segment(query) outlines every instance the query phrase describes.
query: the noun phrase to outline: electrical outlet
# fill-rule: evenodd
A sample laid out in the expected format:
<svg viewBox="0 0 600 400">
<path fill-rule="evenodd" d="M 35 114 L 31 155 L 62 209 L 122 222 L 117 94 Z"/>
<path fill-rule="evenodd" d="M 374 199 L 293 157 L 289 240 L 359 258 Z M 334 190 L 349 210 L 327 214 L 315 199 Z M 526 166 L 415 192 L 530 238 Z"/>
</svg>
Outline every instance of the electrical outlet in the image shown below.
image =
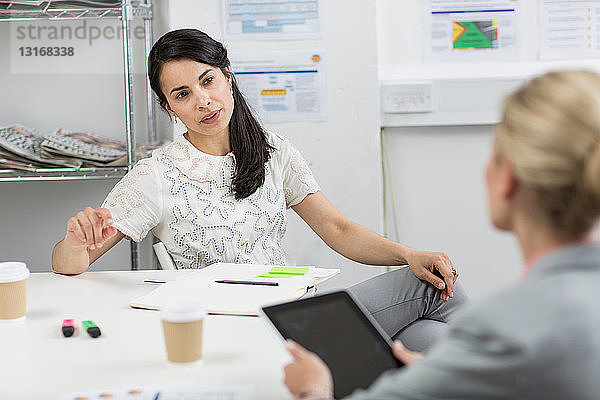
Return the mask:
<svg viewBox="0 0 600 400">
<path fill-rule="evenodd" d="M 432 82 L 427 83 L 412 83 L 390 84 L 383 84 L 381 88 L 382 104 L 382 111 L 385 113 L 411 113 L 432 112 Z"/>
</svg>

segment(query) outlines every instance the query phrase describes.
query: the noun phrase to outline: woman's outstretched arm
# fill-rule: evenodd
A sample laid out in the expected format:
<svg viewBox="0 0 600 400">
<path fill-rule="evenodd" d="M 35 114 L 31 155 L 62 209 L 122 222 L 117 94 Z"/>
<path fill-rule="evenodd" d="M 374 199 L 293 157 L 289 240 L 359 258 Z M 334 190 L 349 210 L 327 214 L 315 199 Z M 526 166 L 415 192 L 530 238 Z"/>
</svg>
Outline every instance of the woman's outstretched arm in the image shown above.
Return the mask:
<svg viewBox="0 0 600 400">
<path fill-rule="evenodd" d="M 432 284 L 443 291 L 441 298 L 445 300 L 453 296 L 453 285 L 456 279 L 457 275 L 451 261 L 444 253 L 421 251 L 390 240 L 359 224 L 353 222 L 346 217 L 319 191 L 308 195 L 298 204 L 291 207 L 313 230 L 327 245 L 340 254 L 357 262 L 370 265 L 401 265 L 408 264 L 415 276 Z M 435 275 L 435 270 L 443 277 L 441 278 Z"/>
</svg>

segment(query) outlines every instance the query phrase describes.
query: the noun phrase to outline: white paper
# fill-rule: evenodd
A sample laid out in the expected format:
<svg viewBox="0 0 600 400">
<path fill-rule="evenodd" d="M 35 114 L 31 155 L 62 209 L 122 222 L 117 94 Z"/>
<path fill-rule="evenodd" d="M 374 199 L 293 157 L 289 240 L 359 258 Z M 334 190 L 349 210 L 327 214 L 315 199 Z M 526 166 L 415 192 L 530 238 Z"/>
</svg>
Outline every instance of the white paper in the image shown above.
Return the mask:
<svg viewBox="0 0 600 400">
<path fill-rule="evenodd" d="M 600 0 L 582 0 L 578 1 L 566 0 L 539 0 L 540 24 L 540 50 L 539 55 L 541 60 L 579 59 L 600 57 Z"/>
<path fill-rule="evenodd" d="M 257 40 L 316 39 L 322 37 L 322 24 L 320 4 L 320 0 L 297 0 L 293 1 L 287 0 L 223 0 L 223 23 L 225 38 L 229 40 Z"/>
<path fill-rule="evenodd" d="M 423 20 L 424 32 L 424 56 L 426 62 L 457 62 L 480 61 L 511 61 L 518 60 L 520 55 L 519 24 L 520 19 L 519 6 L 520 0 L 464 0 L 460 1 L 452 0 L 425 0 Z"/>
<path fill-rule="evenodd" d="M 70 393 L 61 396 L 59 400 L 74 400 L 84 398 L 90 400 L 99 400 L 109 398 L 113 400 L 214 400 L 251 400 L 253 397 L 253 388 L 247 385 L 227 385 L 219 383 L 197 383 L 190 381 L 177 381 L 160 384 L 152 385 L 130 385 L 122 387 Z"/>
<path fill-rule="evenodd" d="M 298 52 L 244 53 L 231 54 L 231 64 L 237 81 L 242 92 L 251 106 L 258 114 L 261 121 L 269 123 L 289 122 L 325 121 L 327 117 L 326 106 L 326 91 L 324 71 L 324 52 L 320 51 L 311 52 L 305 51 Z"/>
<path fill-rule="evenodd" d="M 161 285 L 150 292 L 131 301 L 130 306 L 135 308 L 154 309 L 159 309 L 170 302 L 180 300 L 194 300 L 200 302 L 207 311 L 212 314 L 245 315 L 254 316 L 259 315 L 260 308 L 266 305 L 297 299 L 306 293 L 308 288 L 320 283 L 338 274 L 341 270 L 335 269 L 318 268 L 311 266 L 306 274 L 298 276 L 279 278 L 262 278 L 258 276 L 269 272 L 273 266 L 269 265 L 218 263 L 199 270 L 193 271 Z M 279 286 L 270 286 L 216 283 L 219 280 L 237 280 L 277 282 Z"/>
</svg>

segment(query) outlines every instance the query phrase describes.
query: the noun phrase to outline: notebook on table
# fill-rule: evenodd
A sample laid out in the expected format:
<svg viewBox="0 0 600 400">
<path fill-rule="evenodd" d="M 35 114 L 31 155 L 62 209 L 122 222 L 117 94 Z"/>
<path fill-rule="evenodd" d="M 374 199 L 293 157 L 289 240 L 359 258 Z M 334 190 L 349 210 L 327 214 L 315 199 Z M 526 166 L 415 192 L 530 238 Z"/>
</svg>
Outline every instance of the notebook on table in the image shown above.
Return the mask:
<svg viewBox="0 0 600 400">
<path fill-rule="evenodd" d="M 163 284 L 146 294 L 131 301 L 130 306 L 134 308 L 152 309 L 158 310 L 167 303 L 178 300 L 194 300 L 200 302 L 210 314 L 250 315 L 255 316 L 259 315 L 261 307 L 267 304 L 297 299 L 306 293 L 307 289 L 328 279 L 339 273 L 339 269 L 318 268 L 313 266 L 301 267 L 243 264 L 218 263 L 199 270 L 194 270 L 180 276 L 176 280 L 167 282 Z M 233 281 L 266 282 L 277 283 L 277 286 L 220 283 L 216 281 Z"/>
</svg>

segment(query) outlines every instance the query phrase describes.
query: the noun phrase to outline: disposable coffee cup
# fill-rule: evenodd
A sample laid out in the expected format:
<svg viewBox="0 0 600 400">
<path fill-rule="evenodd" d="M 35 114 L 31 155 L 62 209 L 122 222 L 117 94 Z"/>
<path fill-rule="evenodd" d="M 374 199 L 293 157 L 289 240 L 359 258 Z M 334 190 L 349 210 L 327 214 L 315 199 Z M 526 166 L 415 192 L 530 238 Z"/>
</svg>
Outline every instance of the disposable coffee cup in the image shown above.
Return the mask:
<svg viewBox="0 0 600 400">
<path fill-rule="evenodd" d="M 203 327 L 204 319 L 207 314 L 202 305 L 196 302 L 190 301 L 184 302 L 180 301 L 165 305 L 162 309 L 160 314 L 163 328 L 168 360 L 175 363 L 186 363 L 199 360 L 202 356 L 203 334 Z"/>
<path fill-rule="evenodd" d="M 0 262 L 0 322 L 12 321 L 16 321 L 25 319 L 26 311 L 26 283 L 30 273 L 24 262 Z"/>
</svg>

